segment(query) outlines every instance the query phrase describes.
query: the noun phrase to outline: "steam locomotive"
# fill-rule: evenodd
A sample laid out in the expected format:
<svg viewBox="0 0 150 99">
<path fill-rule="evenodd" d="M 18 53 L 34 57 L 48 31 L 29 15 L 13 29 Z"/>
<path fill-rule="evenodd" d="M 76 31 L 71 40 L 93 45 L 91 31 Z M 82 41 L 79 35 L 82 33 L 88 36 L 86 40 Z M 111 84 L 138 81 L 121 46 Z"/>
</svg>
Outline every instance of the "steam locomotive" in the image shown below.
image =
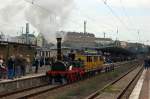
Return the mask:
<svg viewBox="0 0 150 99">
<path fill-rule="evenodd" d="M 72 50 L 67 56 L 63 56 L 62 58 L 61 49 L 61 38 L 57 38 L 57 61 L 52 64 L 51 69 L 52 70 L 47 71 L 46 74 L 49 78 L 50 83 L 56 83 L 54 82 L 58 81 L 62 83 L 70 83 L 76 81 L 80 79 L 82 79 L 87 76 L 90 75 L 95 74 L 93 73 L 99 72 L 101 71 L 103 67 L 104 61 L 102 54 L 103 53 L 97 52 L 99 51 L 85 50 L 74 53 Z"/>
</svg>

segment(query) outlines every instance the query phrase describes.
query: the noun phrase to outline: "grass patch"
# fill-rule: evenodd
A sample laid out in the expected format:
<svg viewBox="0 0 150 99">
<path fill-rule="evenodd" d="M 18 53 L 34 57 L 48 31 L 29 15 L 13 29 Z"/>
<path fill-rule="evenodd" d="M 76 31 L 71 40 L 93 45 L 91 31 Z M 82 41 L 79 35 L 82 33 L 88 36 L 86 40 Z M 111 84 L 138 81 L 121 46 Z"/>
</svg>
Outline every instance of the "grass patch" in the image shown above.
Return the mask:
<svg viewBox="0 0 150 99">
<path fill-rule="evenodd" d="M 106 88 L 102 91 L 104 92 L 115 93 L 121 92 L 120 91 L 120 89 L 116 87 L 112 86 L 110 86 Z"/>
</svg>

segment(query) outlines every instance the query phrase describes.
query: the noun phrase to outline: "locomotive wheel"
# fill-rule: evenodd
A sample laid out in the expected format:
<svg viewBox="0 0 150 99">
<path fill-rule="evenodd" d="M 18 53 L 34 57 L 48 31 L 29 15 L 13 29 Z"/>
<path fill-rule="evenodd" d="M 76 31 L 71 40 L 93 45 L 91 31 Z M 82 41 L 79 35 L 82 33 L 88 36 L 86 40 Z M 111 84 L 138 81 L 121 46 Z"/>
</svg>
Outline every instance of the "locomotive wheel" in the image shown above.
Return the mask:
<svg viewBox="0 0 150 99">
<path fill-rule="evenodd" d="M 60 83 L 63 84 L 67 84 L 67 79 L 65 75 L 64 75 L 60 77 L 62 78 L 61 79 Z"/>
<path fill-rule="evenodd" d="M 51 84 L 54 85 L 55 83 L 55 79 L 53 77 L 51 80 Z"/>
<path fill-rule="evenodd" d="M 46 75 L 48 80 L 48 83 L 51 84 L 52 84 L 52 76 L 50 75 Z"/>
<path fill-rule="evenodd" d="M 66 78 L 61 78 L 61 82 L 59 83 L 64 84 L 66 84 L 68 82 L 64 79 Z"/>
<path fill-rule="evenodd" d="M 52 78 L 49 76 L 48 78 L 49 84 L 52 84 Z"/>
</svg>

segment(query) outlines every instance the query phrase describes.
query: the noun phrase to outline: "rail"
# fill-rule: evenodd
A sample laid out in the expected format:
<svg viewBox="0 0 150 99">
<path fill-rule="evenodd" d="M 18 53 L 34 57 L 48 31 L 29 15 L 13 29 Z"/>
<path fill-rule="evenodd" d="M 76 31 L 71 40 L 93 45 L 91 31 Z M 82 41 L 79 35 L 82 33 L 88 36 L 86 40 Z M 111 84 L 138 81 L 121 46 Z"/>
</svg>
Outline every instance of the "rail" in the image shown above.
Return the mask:
<svg viewBox="0 0 150 99">
<path fill-rule="evenodd" d="M 98 90 L 87 97 L 85 98 L 88 99 L 93 99 L 97 97 L 100 93 L 101 92 L 105 89 L 108 88 L 108 87 L 113 85 L 120 80 L 130 73 L 135 70 L 138 66 L 134 67 L 129 71 L 117 79 L 112 82 L 108 84 L 104 87 L 102 89 Z M 128 84 L 130 85 L 126 85 L 128 86 L 121 92 L 117 98 L 117 99 L 121 99 L 121 98 L 129 87 L 138 75 L 139 75 L 143 68 L 143 66 L 139 71 L 134 78 L 133 80 L 132 78 L 132 81 Z"/>
</svg>

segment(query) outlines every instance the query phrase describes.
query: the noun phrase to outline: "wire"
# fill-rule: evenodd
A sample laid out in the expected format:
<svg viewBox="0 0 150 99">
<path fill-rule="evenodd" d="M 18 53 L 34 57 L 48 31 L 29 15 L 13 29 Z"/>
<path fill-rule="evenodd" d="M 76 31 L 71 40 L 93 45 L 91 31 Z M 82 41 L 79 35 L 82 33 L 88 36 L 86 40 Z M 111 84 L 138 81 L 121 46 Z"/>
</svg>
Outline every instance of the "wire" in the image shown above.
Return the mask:
<svg viewBox="0 0 150 99">
<path fill-rule="evenodd" d="M 115 11 L 108 5 L 106 0 L 102 0 L 103 3 L 104 3 L 104 5 L 106 5 L 106 6 L 112 14 L 124 26 L 125 29 L 127 29 L 128 31 L 134 31 L 135 33 L 137 33 L 137 29 L 130 28 L 124 23 L 125 22 L 120 19 L 120 17 L 115 13 Z M 133 33 L 130 34 L 133 35 L 133 37 L 135 37 L 135 35 Z M 125 8 L 123 8 L 124 10 L 125 11 Z M 130 18 L 129 18 L 129 21 L 130 21 Z M 125 12 L 126 13 L 126 12 Z M 127 14 L 126 14 L 127 15 Z M 128 16 L 127 16 L 128 17 Z M 134 26 L 134 25 L 133 25 Z"/>
<path fill-rule="evenodd" d="M 114 16 L 117 20 L 119 20 L 120 23 L 125 27 L 127 28 L 125 29 L 129 29 L 126 25 L 120 18 L 119 16 L 118 18 L 118 16 L 113 10 L 107 3 L 106 0 L 102 0 L 102 1 L 110 11 Z"/>
<path fill-rule="evenodd" d="M 127 18 L 129 22 L 133 25 L 134 25 L 127 13 L 124 6 L 123 7 L 122 0 L 120 0 L 121 7 L 123 12 L 124 12 L 124 14 Z"/>
</svg>

